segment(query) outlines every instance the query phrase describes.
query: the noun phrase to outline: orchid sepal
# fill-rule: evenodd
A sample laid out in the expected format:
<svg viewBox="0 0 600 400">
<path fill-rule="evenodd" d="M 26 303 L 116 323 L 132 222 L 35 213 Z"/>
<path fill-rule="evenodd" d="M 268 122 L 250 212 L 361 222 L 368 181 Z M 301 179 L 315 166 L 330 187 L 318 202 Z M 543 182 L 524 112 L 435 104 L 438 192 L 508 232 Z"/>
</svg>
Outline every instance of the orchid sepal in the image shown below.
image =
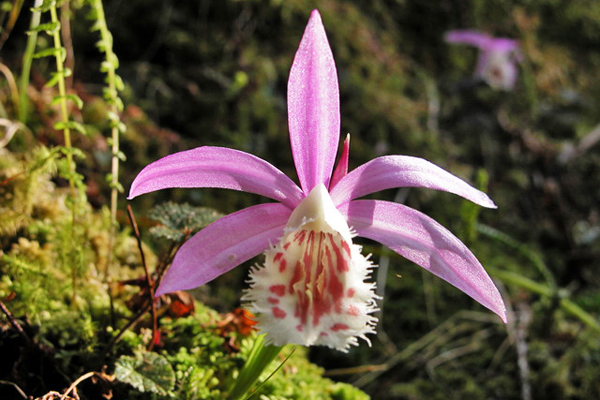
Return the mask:
<svg viewBox="0 0 600 400">
<path fill-rule="evenodd" d="M 177 253 L 173 262 L 160 284 L 156 292 L 156 296 L 175 291 L 191 289 L 203 285 L 251 258 L 260 254 L 279 240 L 284 230 L 285 225 L 292 211 L 282 204 L 274 203 L 268 203 L 249 207 L 221 218 L 200 231 L 182 245 Z"/>
<path fill-rule="evenodd" d="M 482 206 L 489 208 L 496 208 L 494 202 L 484 193 L 473 187 L 461 179 L 430 162 L 420 158 L 409 156 L 381 156 L 370 161 L 353 170 L 343 177 L 331 191 L 331 197 L 336 205 L 340 205 L 357 198 L 386 189 L 405 187 L 417 187 L 433 189 L 449 192 L 460 196 Z"/>
<path fill-rule="evenodd" d="M 458 288 L 495 313 L 506 323 L 507 319 L 506 310 L 503 299 L 495 285 L 485 270 L 470 250 L 448 230 L 431 218 L 420 212 L 404 205 L 385 201 L 371 200 L 357 200 L 337 207 L 356 231 L 358 236 L 365 237 L 380 243 Z"/>
<path fill-rule="evenodd" d="M 321 183 L 328 187 L 339 141 L 340 123 L 339 90 L 335 63 L 319 13 L 315 9 L 311 15 L 293 62 L 288 82 L 288 121 L 293 158 L 303 192 L 307 194 L 317 185 Z"/>
<path fill-rule="evenodd" d="M 137 176 L 131 185 L 129 199 L 154 191 L 169 188 L 223 188 L 259 194 L 281 202 L 293 209 L 302 199 L 304 195 L 294 182 L 281 171 L 266 161 L 249 153 L 222 147 L 205 146 L 166 156 L 146 166 Z"/>
</svg>

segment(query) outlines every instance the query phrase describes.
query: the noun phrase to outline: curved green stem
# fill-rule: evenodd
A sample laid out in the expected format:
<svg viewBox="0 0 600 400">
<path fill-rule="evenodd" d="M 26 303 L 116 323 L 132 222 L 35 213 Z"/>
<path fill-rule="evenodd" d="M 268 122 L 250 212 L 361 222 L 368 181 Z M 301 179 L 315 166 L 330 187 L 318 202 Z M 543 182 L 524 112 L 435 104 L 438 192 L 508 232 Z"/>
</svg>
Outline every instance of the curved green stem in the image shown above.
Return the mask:
<svg viewBox="0 0 600 400">
<path fill-rule="evenodd" d="M 22 68 L 19 85 L 19 121 L 25 125 L 27 118 L 29 100 L 27 90 L 28 85 L 29 85 L 30 71 L 37 40 L 37 31 L 34 30 L 39 26 L 41 18 L 41 12 L 35 10 L 42 5 L 42 0 L 35 0 L 34 6 L 34 11 L 32 11 L 30 26 L 30 33 L 28 37 L 25 51 L 23 57 Z"/>
</svg>

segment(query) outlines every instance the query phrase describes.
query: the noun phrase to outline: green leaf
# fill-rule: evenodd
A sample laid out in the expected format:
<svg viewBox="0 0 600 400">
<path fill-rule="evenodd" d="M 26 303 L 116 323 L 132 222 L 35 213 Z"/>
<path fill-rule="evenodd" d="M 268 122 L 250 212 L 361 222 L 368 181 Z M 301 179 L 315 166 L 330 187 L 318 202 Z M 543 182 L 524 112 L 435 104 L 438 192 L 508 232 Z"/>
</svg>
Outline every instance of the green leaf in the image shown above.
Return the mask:
<svg viewBox="0 0 600 400">
<path fill-rule="evenodd" d="M 49 48 L 41 50 L 37 52 L 33 55 L 33 58 L 41 58 L 51 56 L 55 56 L 59 55 L 64 62 L 64 57 L 66 57 L 66 50 L 62 47 L 57 48 L 51 47 L 53 48 Z"/>
<path fill-rule="evenodd" d="M 61 101 L 63 99 L 70 100 L 75 104 L 77 108 L 81 110 L 82 109 L 84 104 L 83 101 L 78 95 L 74 94 L 67 94 L 69 95 L 61 96 L 55 96 L 53 99 L 51 104 L 54 105 Z"/>
<path fill-rule="evenodd" d="M 125 162 L 126 160 L 126 156 L 122 151 L 118 151 L 114 156 L 116 156 L 120 161 Z"/>
<path fill-rule="evenodd" d="M 52 87 L 57 84 L 62 75 L 62 74 L 53 73 L 50 80 L 45 84 L 45 87 Z"/>
<path fill-rule="evenodd" d="M 107 42 L 101 39 L 102 40 L 97 41 L 96 44 L 96 45 L 100 51 L 104 52 L 106 51 L 107 43 Z"/>
<path fill-rule="evenodd" d="M 118 91 L 123 91 L 125 86 L 123 81 L 121 77 L 119 75 L 115 75 L 115 86 Z"/>
<path fill-rule="evenodd" d="M 151 227 L 149 231 L 152 236 L 156 238 L 163 238 L 175 242 L 180 242 L 184 239 L 185 235 L 182 231 L 178 230 L 171 229 L 164 226 L 154 226 L 156 227 Z"/>
<path fill-rule="evenodd" d="M 143 393 L 151 392 L 161 395 L 166 395 L 174 388 L 175 380 L 175 374 L 172 367 L 165 357 L 155 353 L 143 351 L 136 351 L 134 356 L 121 356 L 116 362 L 115 377 L 118 381 L 129 384 L 138 390 Z"/>
<path fill-rule="evenodd" d="M 99 30 L 102 29 L 103 26 L 101 22 L 97 20 L 97 13 L 92 9 L 88 15 L 89 15 L 89 18 L 94 20 L 94 22 L 90 28 L 89 27 L 90 32 L 94 32 Z"/>
<path fill-rule="evenodd" d="M 212 209 L 204 207 L 195 207 L 185 203 L 181 204 L 171 202 L 167 202 L 156 206 L 149 212 L 149 218 L 159 221 L 162 227 L 155 227 L 150 230 L 151 234 L 157 237 L 166 238 L 170 240 L 177 241 L 182 240 L 187 232 L 195 233 L 221 217 L 223 215 Z"/>
<path fill-rule="evenodd" d="M 58 72 L 54 72 L 51 74 L 51 78 L 45 85 L 45 87 L 51 87 L 57 84 L 60 79 L 70 76 L 73 72 L 69 69 L 67 67 L 64 71 Z"/>
<path fill-rule="evenodd" d="M 61 27 L 60 22 L 56 21 L 58 22 L 50 22 L 41 24 L 27 31 L 26 34 L 29 35 L 43 31 L 44 31 L 49 34 L 53 34 L 55 32 L 59 31 Z"/>
<path fill-rule="evenodd" d="M 107 117 L 111 122 L 113 124 L 116 126 L 120 121 L 120 118 L 118 114 L 112 111 L 108 111 L 107 113 Z"/>
<path fill-rule="evenodd" d="M 265 369 L 275 358 L 280 352 L 283 347 L 270 345 L 265 345 L 263 335 L 257 337 L 253 347 L 244 366 L 240 372 L 238 377 L 233 383 L 228 395 L 227 400 L 241 400 L 251 387 L 258 379 Z"/>
<path fill-rule="evenodd" d="M 66 94 L 66 99 L 70 100 L 75 104 L 77 108 L 81 110 L 82 109 L 84 104 L 83 101 L 78 95 L 74 94 L 68 94 L 67 96 Z"/>
<path fill-rule="evenodd" d="M 121 112 L 124 110 L 124 105 L 122 100 L 118 97 L 117 96 L 114 100 L 114 103 L 118 111 Z"/>
<path fill-rule="evenodd" d="M 114 65 L 107 61 L 103 61 L 101 64 L 100 69 L 100 71 L 105 73 L 111 70 L 113 70 L 115 69 Z"/>
<path fill-rule="evenodd" d="M 33 12 L 45 12 L 56 6 L 56 0 L 44 0 L 42 4 L 38 7 L 35 7 L 31 8 L 32 13 Z"/>
<path fill-rule="evenodd" d="M 69 129 L 75 130 L 85 135 L 87 134 L 85 127 L 81 124 L 75 121 L 71 121 L 63 122 L 65 121 L 60 121 L 56 123 L 55 123 L 53 127 L 57 130 L 64 130 L 68 128 Z"/>
<path fill-rule="evenodd" d="M 119 193 L 123 193 L 124 191 L 124 187 L 118 182 L 112 182 L 112 179 L 109 183 L 109 187 L 112 189 L 116 189 Z"/>
<path fill-rule="evenodd" d="M 73 147 L 67 148 L 63 146 L 58 147 L 58 148 L 61 153 L 65 155 L 70 154 L 75 158 L 83 160 L 86 158 L 86 154 L 81 150 L 77 148 Z"/>
<path fill-rule="evenodd" d="M 111 63 L 113 65 L 114 69 L 118 69 L 119 65 L 119 61 L 117 56 L 113 53 L 109 53 L 111 54 L 107 54 L 107 61 Z"/>
</svg>

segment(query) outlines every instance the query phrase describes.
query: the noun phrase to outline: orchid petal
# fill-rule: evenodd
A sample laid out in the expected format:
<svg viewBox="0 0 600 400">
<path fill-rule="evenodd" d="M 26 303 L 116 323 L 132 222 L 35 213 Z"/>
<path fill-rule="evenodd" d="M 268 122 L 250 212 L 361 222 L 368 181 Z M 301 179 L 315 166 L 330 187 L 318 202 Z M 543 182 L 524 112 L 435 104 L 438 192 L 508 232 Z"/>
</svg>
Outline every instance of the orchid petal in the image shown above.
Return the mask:
<svg viewBox="0 0 600 400">
<path fill-rule="evenodd" d="M 464 244 L 449 231 L 431 218 L 415 210 L 400 204 L 374 200 L 358 200 L 339 206 L 339 211 L 347 217 L 348 222 L 356 231 L 358 235 L 377 241 L 458 288 L 495 313 L 505 322 L 507 317 L 504 303 L 498 290 L 485 270 L 476 258 Z"/>
<path fill-rule="evenodd" d="M 336 167 L 332 175 L 330 186 L 330 190 L 345 176 L 347 175 L 348 171 L 349 152 L 350 138 L 349 133 L 343 143 L 342 154 L 341 152 L 340 158 Z"/>
<path fill-rule="evenodd" d="M 307 194 L 312 188 L 321 183 L 328 187 L 339 142 L 340 123 L 339 92 L 336 69 L 333 57 L 319 13 L 315 9 L 312 13 L 292 65 L 288 85 L 288 118 L 292 150 L 295 164 L 302 189 Z"/>
<path fill-rule="evenodd" d="M 512 53 L 500 51 L 489 51 L 485 52 L 481 52 L 479 58 L 475 72 L 475 76 L 480 78 L 489 84 L 492 88 L 506 90 L 512 90 L 516 83 L 518 75 L 518 70 L 516 65 L 516 61 L 512 58 Z"/>
<path fill-rule="evenodd" d="M 359 197 L 385 189 L 400 187 L 420 187 L 446 191 L 460 196 L 482 206 L 490 208 L 496 208 L 494 202 L 484 193 L 478 190 L 459 178 L 430 162 L 420 158 L 408 156 L 383 156 L 374 159 L 353 170 L 341 180 L 331 191 L 331 197 L 337 206 Z"/>
<path fill-rule="evenodd" d="M 203 187 L 222 188 L 237 190 L 259 194 L 277 200 L 291 208 L 299 204 L 304 196 L 296 184 L 281 171 L 266 161 L 248 153 L 227 148 L 205 146 L 169 155 L 147 166 L 140 172 L 131 185 L 129 199 L 145 193 L 167 188 L 199 188 Z"/>
<path fill-rule="evenodd" d="M 162 280 L 156 293 L 156 297 L 174 291 L 194 288 L 206 283 L 266 250 L 272 244 L 276 243 L 283 233 L 285 225 L 291 213 L 290 209 L 278 203 L 269 203 L 250 207 L 224 217 L 216 221 L 199 232 L 187 241 L 178 251 L 172 265 Z"/>
<path fill-rule="evenodd" d="M 486 49 L 499 52 L 507 53 L 515 51 L 518 52 L 520 48 L 519 43 L 517 40 L 505 38 L 493 38 Z"/>
<path fill-rule="evenodd" d="M 471 45 L 477 47 L 481 49 L 485 49 L 489 46 L 493 39 L 493 38 L 486 34 L 481 32 L 470 30 L 454 30 L 446 33 L 444 37 L 445 41 L 451 43 L 463 43 Z"/>
</svg>

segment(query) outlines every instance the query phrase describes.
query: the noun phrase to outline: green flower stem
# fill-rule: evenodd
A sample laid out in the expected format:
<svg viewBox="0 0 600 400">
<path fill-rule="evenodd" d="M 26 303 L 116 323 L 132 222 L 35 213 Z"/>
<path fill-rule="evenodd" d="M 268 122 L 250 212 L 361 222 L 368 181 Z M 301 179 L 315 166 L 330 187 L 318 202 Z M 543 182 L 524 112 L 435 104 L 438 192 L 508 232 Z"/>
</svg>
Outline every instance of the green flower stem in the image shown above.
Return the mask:
<svg viewBox="0 0 600 400">
<path fill-rule="evenodd" d="M 271 363 L 280 352 L 283 347 L 279 346 L 264 345 L 264 335 L 260 335 L 256 339 L 255 343 L 247 360 L 238 377 L 235 381 L 226 400 L 235 400 L 244 399 L 245 395 L 250 388 L 259 378 L 263 372 Z"/>
<path fill-rule="evenodd" d="M 30 71 L 37 40 L 37 31 L 34 30 L 39 26 L 41 18 L 41 11 L 34 11 L 42 5 L 42 0 L 36 0 L 34 4 L 34 10 L 32 13 L 30 24 L 30 33 L 28 37 L 25 51 L 23 57 L 22 68 L 19 85 L 19 120 L 22 124 L 26 125 L 28 106 L 28 97 L 27 88 L 29 84 Z"/>
</svg>

